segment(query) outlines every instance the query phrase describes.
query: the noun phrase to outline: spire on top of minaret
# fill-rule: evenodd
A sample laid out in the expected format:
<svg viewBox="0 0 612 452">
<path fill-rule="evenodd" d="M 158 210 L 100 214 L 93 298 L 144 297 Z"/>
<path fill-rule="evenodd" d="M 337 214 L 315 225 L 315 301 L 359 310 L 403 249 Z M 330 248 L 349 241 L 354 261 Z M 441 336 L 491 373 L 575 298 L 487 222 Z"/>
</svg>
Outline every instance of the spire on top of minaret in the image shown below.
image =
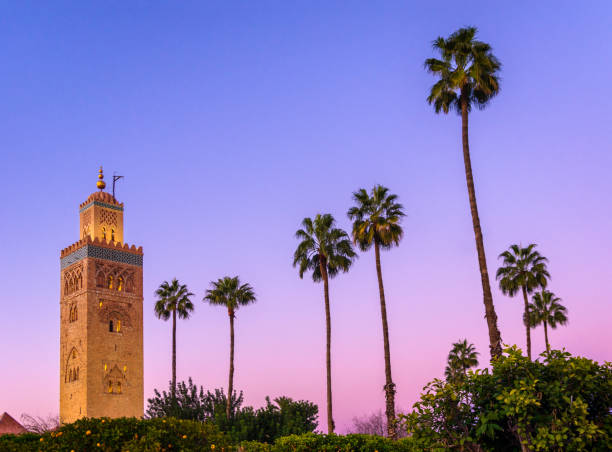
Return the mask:
<svg viewBox="0 0 612 452">
<path fill-rule="evenodd" d="M 96 184 L 98 189 L 102 191 L 105 187 L 106 185 L 103 179 L 104 178 L 103 174 L 103 170 L 102 166 L 100 166 L 97 184 Z"/>
</svg>

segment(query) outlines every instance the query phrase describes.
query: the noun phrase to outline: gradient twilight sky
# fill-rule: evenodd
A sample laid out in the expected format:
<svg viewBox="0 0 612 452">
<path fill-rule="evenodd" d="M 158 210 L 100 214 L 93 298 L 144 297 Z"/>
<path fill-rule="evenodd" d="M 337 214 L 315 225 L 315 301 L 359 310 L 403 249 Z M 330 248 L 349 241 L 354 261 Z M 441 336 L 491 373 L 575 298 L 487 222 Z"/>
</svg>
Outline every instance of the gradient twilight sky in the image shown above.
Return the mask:
<svg viewBox="0 0 612 452">
<path fill-rule="evenodd" d="M 551 332 L 551 345 L 601 361 L 612 359 L 612 306 L 610 294 L 612 238 L 612 108 L 612 4 L 608 2 L 487 2 L 269 2 L 4 2 L 0 3 L 0 168 L 2 258 L 0 411 L 45 415 L 58 412 L 59 334 L 59 250 L 78 240 L 78 206 L 94 190 L 98 165 L 126 176 L 118 185 L 118 199 L 125 203 L 125 241 L 145 248 L 145 398 L 156 388 L 166 388 L 170 375 L 170 326 L 153 316 L 154 289 L 164 280 L 177 277 L 197 295 L 194 317 L 178 324 L 178 376 L 209 388 L 227 386 L 229 325 L 226 311 L 200 302 L 211 279 L 236 274 L 254 286 L 260 301 L 238 313 L 236 324 L 236 387 L 245 391 L 246 403 L 261 406 L 266 395 L 312 400 L 321 406 L 320 419 L 324 420 L 324 316 L 322 286 L 300 277 L 291 265 L 296 242 L 293 235 L 303 217 L 329 211 L 346 230 L 352 191 L 382 183 L 398 194 L 407 211 L 402 246 L 381 256 L 388 305 L 393 372 L 398 391 L 397 406 L 407 411 L 428 381 L 442 375 L 450 343 L 464 337 L 475 343 L 484 363 L 488 355 L 487 333 L 460 144 L 460 118 L 435 114 L 424 98 L 435 79 L 423 70 L 423 61 L 432 55 L 431 40 L 465 25 L 475 25 L 503 64 L 502 91 L 486 111 L 471 114 L 471 147 L 477 192 L 490 273 L 497 268 L 496 256 L 512 243 L 536 243 L 550 261 L 551 287 L 569 309 L 570 325 Z M 350 272 L 331 281 L 334 413 L 340 432 L 349 427 L 351 418 L 383 408 L 383 349 L 373 252 L 361 255 Z M 503 341 L 524 345 L 520 300 L 503 297 L 492 280 Z M 542 328 L 533 332 L 535 353 L 544 350 Z"/>
</svg>

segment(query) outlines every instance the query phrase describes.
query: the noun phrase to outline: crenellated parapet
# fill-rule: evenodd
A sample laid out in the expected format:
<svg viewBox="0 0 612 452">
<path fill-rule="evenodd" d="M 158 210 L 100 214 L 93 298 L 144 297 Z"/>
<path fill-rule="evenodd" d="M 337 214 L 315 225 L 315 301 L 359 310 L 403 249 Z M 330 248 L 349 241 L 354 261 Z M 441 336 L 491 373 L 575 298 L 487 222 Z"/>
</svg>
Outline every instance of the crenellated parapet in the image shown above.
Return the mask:
<svg viewBox="0 0 612 452">
<path fill-rule="evenodd" d="M 107 242 L 98 239 L 97 237 L 92 240 L 90 236 L 85 236 L 84 238 L 61 250 L 60 259 L 87 245 L 92 245 L 113 250 L 118 250 L 129 253 L 141 255 L 143 254 L 143 250 L 142 246 L 137 247 L 134 245 L 130 245 L 126 243 L 122 244 L 118 242 L 117 243 Z"/>
<path fill-rule="evenodd" d="M 143 255 L 143 250 L 141 246 L 137 247 L 132 245 L 104 241 L 97 238 L 92 240 L 90 236 L 85 236 L 84 238 L 62 250 L 60 254 L 60 258 L 61 268 L 63 269 L 87 257 L 102 259 L 114 262 L 142 267 Z"/>
<path fill-rule="evenodd" d="M 119 210 L 123 210 L 124 204 L 117 201 L 112 194 L 103 191 L 99 191 L 91 194 L 84 203 L 81 203 L 79 207 L 80 211 L 84 210 L 87 207 L 91 204 L 95 202 L 106 204 L 110 207 L 113 207 Z"/>
</svg>

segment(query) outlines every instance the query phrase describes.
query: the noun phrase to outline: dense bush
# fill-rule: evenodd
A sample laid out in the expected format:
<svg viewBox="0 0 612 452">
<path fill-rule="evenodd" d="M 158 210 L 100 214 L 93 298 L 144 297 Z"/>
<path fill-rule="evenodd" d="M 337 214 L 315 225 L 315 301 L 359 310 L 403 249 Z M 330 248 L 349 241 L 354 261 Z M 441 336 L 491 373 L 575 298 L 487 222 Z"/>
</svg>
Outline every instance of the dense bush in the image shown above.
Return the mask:
<svg viewBox="0 0 612 452">
<path fill-rule="evenodd" d="M 586 358 L 572 357 L 569 353 L 557 351 L 542 355 L 542 360 L 530 361 L 515 347 L 505 349 L 504 355 L 492 364 L 492 370 L 469 372 L 464 381 L 453 384 L 439 380 L 430 383 L 410 414 L 402 417 L 414 442 L 425 451 L 437 447 L 441 450 L 453 449 L 471 451 L 612 451 L 612 363 L 599 364 Z"/>
<path fill-rule="evenodd" d="M 222 389 L 216 389 L 213 393 L 195 385 L 190 378 L 187 383 L 183 382 L 178 383 L 175 398 L 171 397 L 171 392 L 155 390 L 155 396 L 148 401 L 147 417 L 151 418 L 172 416 L 177 418 L 213 422 L 219 430 L 228 434 L 233 443 L 237 444 L 244 441 L 255 441 L 271 443 L 282 436 L 312 432 L 317 427 L 318 407 L 313 403 L 306 401 L 294 401 L 290 398 L 284 397 L 275 398 L 273 402 L 267 397 L 265 407 L 257 409 L 250 407 L 242 407 L 243 399 L 243 394 L 234 392 L 231 405 L 230 420 L 226 416 L 226 402 L 227 398 Z"/>
<path fill-rule="evenodd" d="M 329 435 L 311 434 L 286 436 L 278 439 L 270 449 L 271 452 L 380 452 L 414 452 L 423 450 L 421 449 L 415 449 L 411 438 L 406 438 L 395 441 L 381 436 L 359 434 L 337 435 L 333 434 Z"/>
<path fill-rule="evenodd" d="M 66 451 L 85 452 L 95 451 L 114 452 L 134 452 L 180 450 L 187 451 L 211 450 L 213 445 L 220 450 L 229 450 L 229 439 L 212 424 L 168 418 L 170 419 L 139 420 L 134 418 L 104 419 L 89 419 L 85 418 L 71 424 L 64 425 L 58 430 L 41 435 L 27 434 L 18 436 L 8 435 L 0 437 L 0 452 L 22 452 L 31 451 L 54 452 Z"/>
</svg>

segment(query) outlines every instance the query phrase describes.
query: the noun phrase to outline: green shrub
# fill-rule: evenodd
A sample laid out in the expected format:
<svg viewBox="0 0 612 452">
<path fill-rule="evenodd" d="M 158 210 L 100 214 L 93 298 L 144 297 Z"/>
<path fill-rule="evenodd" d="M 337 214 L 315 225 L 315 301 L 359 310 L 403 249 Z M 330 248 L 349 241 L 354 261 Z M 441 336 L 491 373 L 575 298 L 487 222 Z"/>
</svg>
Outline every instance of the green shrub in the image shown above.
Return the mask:
<svg viewBox="0 0 612 452">
<path fill-rule="evenodd" d="M 209 451 L 214 444 L 217 450 L 229 450 L 229 441 L 226 435 L 222 433 L 212 424 L 170 418 L 166 419 L 140 420 L 133 418 L 105 419 L 86 418 L 63 426 L 56 431 L 38 435 L 29 434 L 17 436 L 7 435 L 0 438 L 0 451 L 16 451 L 67 452 L 71 451 L 80 452 L 102 451 L 107 452 L 134 452 L 179 450 L 188 451 Z"/>
<path fill-rule="evenodd" d="M 416 444 L 423 449 L 436 448 L 444 450 L 521 451 L 521 442 L 533 451 L 612 451 L 612 363 L 599 364 L 586 358 L 572 357 L 569 353 L 558 351 L 542 354 L 543 360 L 530 361 L 515 347 L 504 349 L 504 355 L 493 362 L 491 372 L 487 369 L 470 372 L 464 380 L 455 384 L 436 379 L 428 385 L 411 413 L 403 417 L 407 429 Z"/>
<path fill-rule="evenodd" d="M 410 438 L 406 438 L 396 441 L 379 436 L 358 434 L 338 435 L 333 434 L 327 435 L 310 433 L 303 435 L 293 435 L 280 438 L 275 442 L 271 449 L 271 452 L 376 452 L 414 452 L 422 450 L 414 448 L 413 442 Z"/>
</svg>

